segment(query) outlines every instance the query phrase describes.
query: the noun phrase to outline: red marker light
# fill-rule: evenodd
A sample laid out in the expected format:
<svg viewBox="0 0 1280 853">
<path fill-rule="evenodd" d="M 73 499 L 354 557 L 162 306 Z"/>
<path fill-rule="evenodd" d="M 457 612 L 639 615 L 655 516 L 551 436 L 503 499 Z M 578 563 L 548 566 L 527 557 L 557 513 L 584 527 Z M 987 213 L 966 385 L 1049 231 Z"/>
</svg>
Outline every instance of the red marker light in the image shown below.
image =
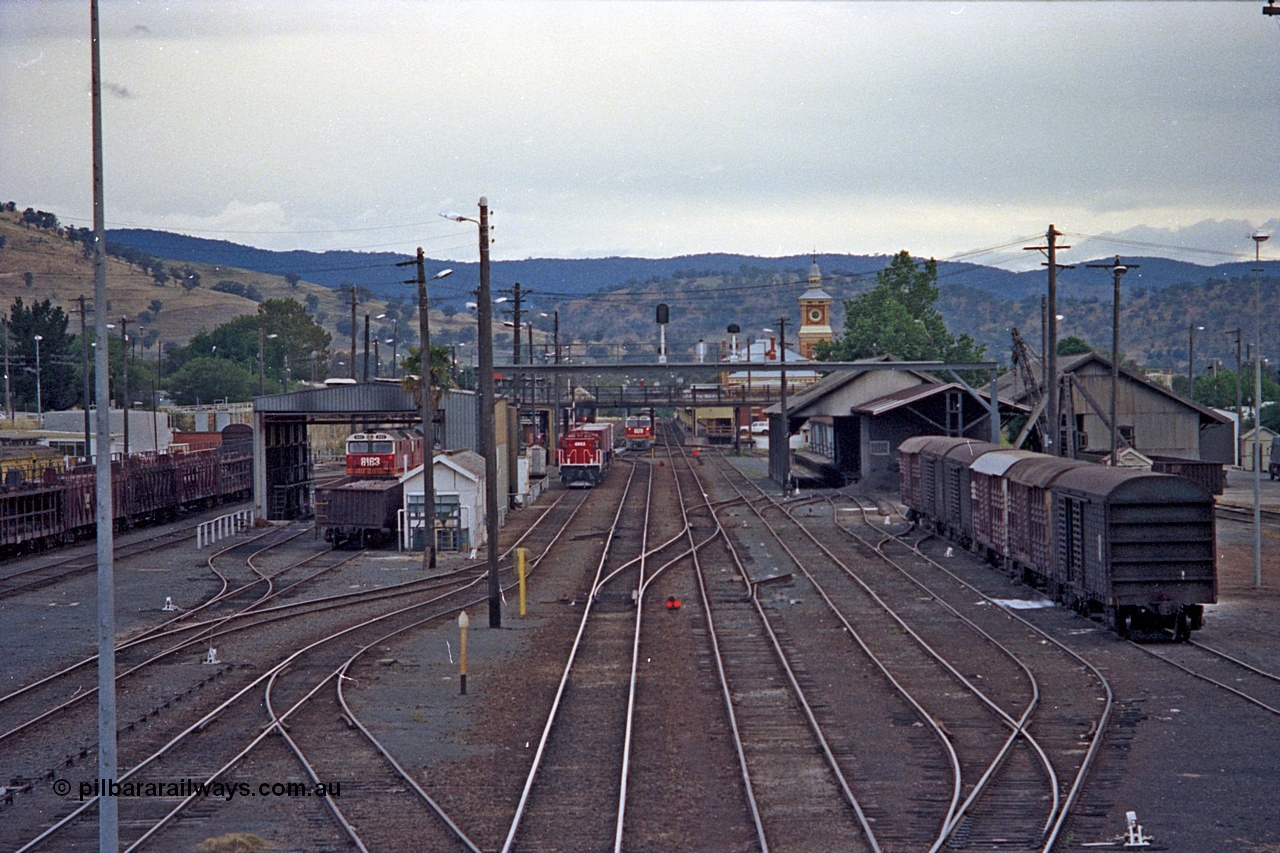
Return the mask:
<svg viewBox="0 0 1280 853">
<path fill-rule="evenodd" d="M 667 609 L 674 612 L 680 608 L 681 604 L 680 600 L 673 596 L 670 596 L 665 602 Z"/>
</svg>

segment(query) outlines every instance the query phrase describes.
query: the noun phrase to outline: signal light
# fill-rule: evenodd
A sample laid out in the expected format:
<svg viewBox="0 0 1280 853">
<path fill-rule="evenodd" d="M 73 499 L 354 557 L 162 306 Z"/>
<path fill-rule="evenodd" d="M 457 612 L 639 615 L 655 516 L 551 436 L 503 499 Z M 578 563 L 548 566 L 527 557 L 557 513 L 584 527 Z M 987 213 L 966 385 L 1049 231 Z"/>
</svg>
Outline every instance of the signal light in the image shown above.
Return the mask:
<svg viewBox="0 0 1280 853">
<path fill-rule="evenodd" d="M 680 609 L 681 603 L 679 599 L 674 596 L 669 596 L 665 603 L 666 607 L 670 612 L 674 612 Z"/>
</svg>

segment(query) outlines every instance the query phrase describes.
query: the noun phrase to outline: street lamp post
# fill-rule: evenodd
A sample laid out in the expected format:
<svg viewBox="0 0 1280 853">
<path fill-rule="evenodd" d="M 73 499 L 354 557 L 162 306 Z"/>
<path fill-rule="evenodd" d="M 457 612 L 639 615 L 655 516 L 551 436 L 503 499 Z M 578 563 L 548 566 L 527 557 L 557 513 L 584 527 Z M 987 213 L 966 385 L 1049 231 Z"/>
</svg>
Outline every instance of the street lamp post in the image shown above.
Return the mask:
<svg viewBox="0 0 1280 853">
<path fill-rule="evenodd" d="M 1260 306 L 1260 245 L 1269 239 L 1269 233 L 1260 230 L 1254 232 L 1251 236 L 1255 243 L 1255 304 L 1254 317 L 1255 327 L 1254 358 L 1254 418 L 1255 422 L 1253 450 L 1254 476 L 1254 514 L 1253 518 L 1254 540 L 1254 588 L 1262 587 L 1261 556 L 1261 436 L 1260 426 L 1261 402 L 1261 332 L 1262 316 Z"/>
<path fill-rule="evenodd" d="M 457 214 L 441 214 L 450 220 L 475 222 L 479 227 L 480 278 L 477 299 L 479 366 L 480 444 L 485 463 L 486 481 L 486 524 L 487 530 L 489 622 L 491 628 L 501 628 L 501 591 L 498 572 L 498 518 L 497 469 L 494 414 L 495 393 L 493 371 L 492 332 L 492 310 L 490 280 L 489 234 L 489 211 L 487 198 L 481 197 L 479 201 L 479 220 Z"/>
<path fill-rule="evenodd" d="M 1087 264 L 1092 268 L 1111 268 L 1113 275 L 1113 315 L 1111 400 L 1110 405 L 1110 436 L 1111 466 L 1116 467 L 1118 459 L 1118 396 L 1119 348 L 1120 284 L 1122 276 L 1128 272 L 1129 268 L 1121 264 L 1118 254 L 1112 264 Z M 1135 268 L 1139 265 L 1131 265 Z"/>
<path fill-rule="evenodd" d="M 392 379 L 396 379 L 397 371 L 398 337 L 398 317 L 392 317 L 393 329 L 393 338 L 389 343 L 393 345 L 392 364 Z M 383 319 L 388 317 L 387 313 L 377 315 L 376 319 Z"/>
<path fill-rule="evenodd" d="M 277 339 L 279 335 L 275 333 L 268 335 L 265 332 L 265 327 L 260 327 L 259 332 L 259 396 L 265 396 L 265 376 L 264 361 L 265 341 Z"/>
<path fill-rule="evenodd" d="M 43 339 L 42 335 L 36 334 L 34 338 L 36 349 L 36 380 L 37 410 L 38 426 L 43 429 L 42 399 L 41 382 L 40 348 L 40 344 Z"/>
</svg>

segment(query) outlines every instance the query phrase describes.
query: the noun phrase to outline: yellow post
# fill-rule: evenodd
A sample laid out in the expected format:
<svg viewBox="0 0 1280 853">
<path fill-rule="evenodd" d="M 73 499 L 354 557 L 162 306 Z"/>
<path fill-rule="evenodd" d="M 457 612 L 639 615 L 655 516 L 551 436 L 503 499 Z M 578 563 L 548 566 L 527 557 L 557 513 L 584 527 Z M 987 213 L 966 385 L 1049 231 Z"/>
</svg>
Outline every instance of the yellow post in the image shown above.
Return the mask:
<svg viewBox="0 0 1280 853">
<path fill-rule="evenodd" d="M 469 626 L 469 618 L 466 612 L 462 611 L 458 618 L 458 624 L 460 631 L 460 675 L 461 695 L 466 695 L 467 661 L 467 633 Z"/>
<path fill-rule="evenodd" d="M 523 547 L 517 549 L 517 562 L 519 593 L 519 613 L 522 617 L 526 615 L 526 569 L 527 549 Z"/>
</svg>

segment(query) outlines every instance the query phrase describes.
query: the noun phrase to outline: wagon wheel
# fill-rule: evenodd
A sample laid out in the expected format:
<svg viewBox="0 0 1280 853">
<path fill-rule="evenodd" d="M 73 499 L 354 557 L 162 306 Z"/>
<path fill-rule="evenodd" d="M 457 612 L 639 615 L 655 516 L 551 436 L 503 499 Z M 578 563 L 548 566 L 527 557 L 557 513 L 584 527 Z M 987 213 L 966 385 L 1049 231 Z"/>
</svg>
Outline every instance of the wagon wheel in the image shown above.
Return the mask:
<svg viewBox="0 0 1280 853">
<path fill-rule="evenodd" d="M 1127 607 L 1117 607 L 1115 615 L 1115 629 L 1117 634 L 1122 638 L 1126 639 L 1130 636 L 1133 624 L 1133 614 L 1131 609 Z"/>
<path fill-rule="evenodd" d="M 1179 643 L 1189 641 L 1190 637 L 1190 629 L 1187 614 L 1185 608 L 1180 610 L 1176 618 L 1174 633 L 1174 641 Z"/>
</svg>

